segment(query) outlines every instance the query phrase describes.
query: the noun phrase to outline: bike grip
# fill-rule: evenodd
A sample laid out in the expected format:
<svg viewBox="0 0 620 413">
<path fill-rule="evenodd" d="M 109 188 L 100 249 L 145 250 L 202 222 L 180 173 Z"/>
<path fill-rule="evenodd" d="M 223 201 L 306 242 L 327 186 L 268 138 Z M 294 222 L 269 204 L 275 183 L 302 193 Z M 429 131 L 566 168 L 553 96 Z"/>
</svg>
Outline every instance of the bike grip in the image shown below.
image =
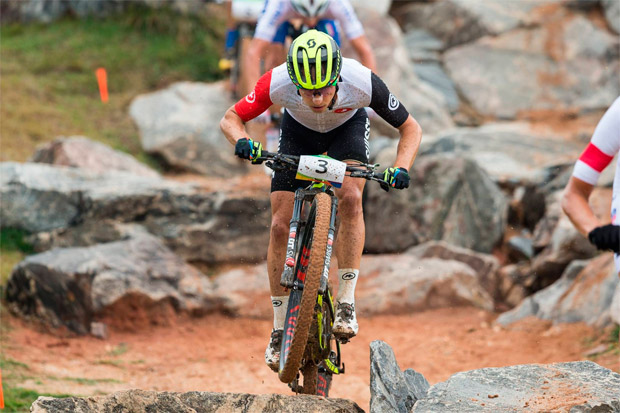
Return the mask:
<svg viewBox="0 0 620 413">
<path fill-rule="evenodd" d="M 387 192 L 389 192 L 390 187 L 389 184 L 384 181 L 380 181 L 382 182 L 379 182 L 381 189 L 382 189 Z"/>
</svg>

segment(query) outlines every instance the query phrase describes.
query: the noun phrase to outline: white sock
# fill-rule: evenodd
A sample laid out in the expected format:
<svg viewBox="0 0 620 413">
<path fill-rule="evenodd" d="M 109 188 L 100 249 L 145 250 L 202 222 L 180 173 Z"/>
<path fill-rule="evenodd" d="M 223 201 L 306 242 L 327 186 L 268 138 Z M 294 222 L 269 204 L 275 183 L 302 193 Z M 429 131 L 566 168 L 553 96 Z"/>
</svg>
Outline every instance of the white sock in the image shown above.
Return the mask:
<svg viewBox="0 0 620 413">
<path fill-rule="evenodd" d="M 284 327 L 285 319 L 288 305 L 289 297 L 288 295 L 285 296 L 271 297 L 272 305 L 274 313 L 274 329 L 283 329 Z"/>
<path fill-rule="evenodd" d="M 346 269 L 338 269 L 339 285 L 337 297 L 336 302 L 345 302 L 350 304 L 354 304 L 354 294 L 357 281 L 359 277 L 359 269 L 344 268 Z"/>
</svg>

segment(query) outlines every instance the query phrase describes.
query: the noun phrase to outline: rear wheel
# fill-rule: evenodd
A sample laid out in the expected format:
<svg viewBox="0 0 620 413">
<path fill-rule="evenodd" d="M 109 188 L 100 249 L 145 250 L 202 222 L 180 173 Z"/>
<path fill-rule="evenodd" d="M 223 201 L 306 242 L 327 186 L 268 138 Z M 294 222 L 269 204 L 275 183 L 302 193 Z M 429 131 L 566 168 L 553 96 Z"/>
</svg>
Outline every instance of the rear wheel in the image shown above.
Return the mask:
<svg viewBox="0 0 620 413">
<path fill-rule="evenodd" d="M 285 383 L 290 383 L 296 378 L 301 365 L 305 350 L 309 332 L 313 319 L 320 281 L 324 265 L 324 260 L 326 252 L 331 213 L 331 197 L 325 193 L 319 193 L 315 197 L 309 213 L 308 221 L 298 253 L 296 269 L 296 278 L 303 283 L 303 290 L 292 289 L 289 300 L 286 317 L 282 342 L 279 373 L 280 380 Z"/>
</svg>

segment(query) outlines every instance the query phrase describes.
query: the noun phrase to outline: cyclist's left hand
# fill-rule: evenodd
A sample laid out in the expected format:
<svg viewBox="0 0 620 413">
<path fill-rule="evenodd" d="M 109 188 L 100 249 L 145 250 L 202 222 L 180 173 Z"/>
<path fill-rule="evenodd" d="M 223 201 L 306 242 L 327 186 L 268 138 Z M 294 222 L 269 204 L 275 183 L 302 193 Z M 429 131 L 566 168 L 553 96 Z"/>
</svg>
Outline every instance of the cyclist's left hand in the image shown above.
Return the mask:
<svg viewBox="0 0 620 413">
<path fill-rule="evenodd" d="M 241 138 L 236 142 L 235 149 L 235 155 L 239 157 L 239 158 L 251 160 L 253 164 L 259 164 L 263 161 L 257 161 L 257 158 L 260 158 L 262 154 L 262 145 L 260 142 L 247 138 Z"/>
<path fill-rule="evenodd" d="M 408 188 L 409 186 L 410 177 L 406 168 L 390 167 L 392 168 L 388 168 L 384 171 L 383 178 L 390 186 L 397 189 L 401 189 Z"/>
</svg>

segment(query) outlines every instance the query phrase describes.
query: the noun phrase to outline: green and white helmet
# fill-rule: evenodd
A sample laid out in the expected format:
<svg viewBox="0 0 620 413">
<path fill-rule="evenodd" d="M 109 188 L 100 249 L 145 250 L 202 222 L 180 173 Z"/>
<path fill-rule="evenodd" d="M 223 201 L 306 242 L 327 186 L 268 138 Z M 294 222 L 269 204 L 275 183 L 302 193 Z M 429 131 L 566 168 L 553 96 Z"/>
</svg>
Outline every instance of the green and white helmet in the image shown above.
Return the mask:
<svg viewBox="0 0 620 413">
<path fill-rule="evenodd" d="M 291 44 L 287 57 L 287 65 L 288 73 L 292 81 L 298 88 L 309 89 L 317 89 L 336 84 L 341 70 L 342 60 L 340 49 L 332 37 L 325 33 L 315 30 L 310 30 L 297 37 Z"/>
</svg>

